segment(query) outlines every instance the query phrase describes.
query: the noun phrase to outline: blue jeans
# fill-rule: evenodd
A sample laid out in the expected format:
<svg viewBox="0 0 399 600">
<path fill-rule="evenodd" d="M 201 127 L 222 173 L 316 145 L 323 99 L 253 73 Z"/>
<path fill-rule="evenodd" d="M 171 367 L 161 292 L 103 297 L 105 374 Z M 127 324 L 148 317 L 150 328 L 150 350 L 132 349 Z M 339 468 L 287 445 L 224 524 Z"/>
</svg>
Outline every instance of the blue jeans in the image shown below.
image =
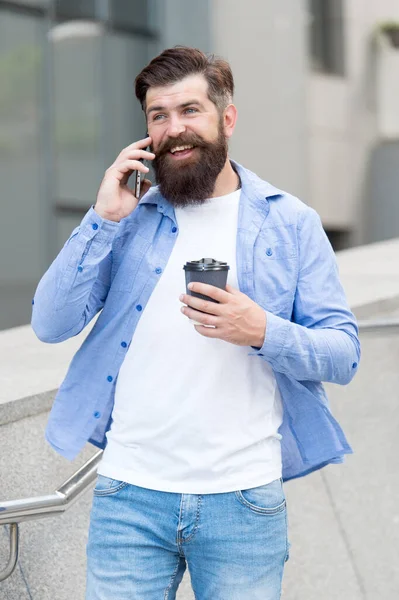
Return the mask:
<svg viewBox="0 0 399 600">
<path fill-rule="evenodd" d="M 173 600 L 187 564 L 196 600 L 280 600 L 284 564 L 288 557 L 286 502 L 282 483 L 279 479 L 260 487 L 228 493 L 199 495 L 170 493 L 150 490 L 98 475 L 94 494 L 87 550 L 87 579 L 86 600 Z"/>
</svg>

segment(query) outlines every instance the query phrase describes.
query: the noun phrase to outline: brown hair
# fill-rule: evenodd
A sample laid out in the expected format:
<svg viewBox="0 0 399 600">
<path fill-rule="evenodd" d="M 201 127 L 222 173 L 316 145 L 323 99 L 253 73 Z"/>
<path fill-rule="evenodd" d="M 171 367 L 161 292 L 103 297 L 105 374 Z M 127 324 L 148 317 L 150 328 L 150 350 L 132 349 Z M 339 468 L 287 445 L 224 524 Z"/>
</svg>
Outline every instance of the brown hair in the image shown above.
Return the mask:
<svg viewBox="0 0 399 600">
<path fill-rule="evenodd" d="M 228 62 L 212 54 L 206 54 L 199 49 L 183 46 L 176 46 L 165 50 L 148 64 L 135 79 L 135 93 L 144 111 L 147 91 L 151 87 L 169 85 L 175 83 L 192 74 L 203 74 L 208 83 L 208 97 L 221 112 L 232 101 L 234 90 L 234 81 L 232 72 Z"/>
</svg>

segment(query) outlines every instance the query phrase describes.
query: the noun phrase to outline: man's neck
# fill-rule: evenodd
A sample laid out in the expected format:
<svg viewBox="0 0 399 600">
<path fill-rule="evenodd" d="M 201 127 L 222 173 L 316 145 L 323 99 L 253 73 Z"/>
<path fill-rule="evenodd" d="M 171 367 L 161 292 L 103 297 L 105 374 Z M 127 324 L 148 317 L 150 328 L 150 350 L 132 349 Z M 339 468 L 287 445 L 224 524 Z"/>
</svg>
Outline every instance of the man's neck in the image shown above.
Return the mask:
<svg viewBox="0 0 399 600">
<path fill-rule="evenodd" d="M 231 193 L 238 189 L 240 181 L 238 174 L 234 170 L 228 157 L 222 170 L 219 174 L 216 180 L 214 191 L 211 197 L 218 197 L 226 195 Z"/>
</svg>

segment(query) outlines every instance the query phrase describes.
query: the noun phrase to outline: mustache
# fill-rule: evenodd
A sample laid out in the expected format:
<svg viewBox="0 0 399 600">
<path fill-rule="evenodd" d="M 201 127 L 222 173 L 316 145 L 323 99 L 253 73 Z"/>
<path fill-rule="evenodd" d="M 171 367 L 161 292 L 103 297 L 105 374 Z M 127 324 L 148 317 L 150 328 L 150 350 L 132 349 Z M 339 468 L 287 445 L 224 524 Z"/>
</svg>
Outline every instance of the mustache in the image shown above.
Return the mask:
<svg viewBox="0 0 399 600">
<path fill-rule="evenodd" d="M 168 138 L 161 143 L 156 152 L 157 157 L 164 154 L 168 152 L 173 148 L 179 146 L 190 145 L 198 147 L 207 147 L 208 145 L 202 137 L 197 134 L 192 133 L 188 135 L 182 135 L 177 138 Z"/>
</svg>

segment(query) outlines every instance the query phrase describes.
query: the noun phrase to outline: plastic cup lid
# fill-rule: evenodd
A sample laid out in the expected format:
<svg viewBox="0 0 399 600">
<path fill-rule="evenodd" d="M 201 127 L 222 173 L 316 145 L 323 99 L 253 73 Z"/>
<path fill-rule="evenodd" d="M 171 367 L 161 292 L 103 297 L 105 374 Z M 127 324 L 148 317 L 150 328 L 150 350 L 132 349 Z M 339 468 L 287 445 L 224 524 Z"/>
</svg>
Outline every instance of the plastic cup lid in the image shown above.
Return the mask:
<svg viewBox="0 0 399 600">
<path fill-rule="evenodd" d="M 189 261 L 184 265 L 183 269 L 190 271 L 221 271 L 228 270 L 231 268 L 227 264 L 227 262 L 219 261 L 215 259 L 211 258 L 203 258 L 196 261 Z"/>
</svg>

